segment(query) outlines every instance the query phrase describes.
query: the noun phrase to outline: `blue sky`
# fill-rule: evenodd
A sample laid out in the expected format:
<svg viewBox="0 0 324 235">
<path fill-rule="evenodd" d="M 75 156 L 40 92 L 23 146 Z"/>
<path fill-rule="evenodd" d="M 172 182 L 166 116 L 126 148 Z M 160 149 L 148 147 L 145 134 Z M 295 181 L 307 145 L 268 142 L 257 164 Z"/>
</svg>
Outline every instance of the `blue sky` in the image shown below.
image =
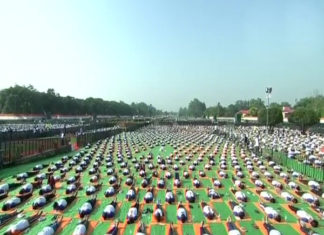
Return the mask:
<svg viewBox="0 0 324 235">
<path fill-rule="evenodd" d="M 237 100 L 258 97 L 264 98 L 264 88 L 270 84 L 273 88 L 273 101 L 286 101 L 294 102 L 298 98 L 324 92 L 324 1 L 319 0 L 223 1 L 82 1 L 14 1 L 0 1 L 0 88 L 5 88 L 14 84 L 25 85 L 31 84 L 36 88 L 42 91 L 53 88 L 62 95 L 70 95 L 81 98 L 90 97 L 99 97 L 109 100 L 122 100 L 129 103 L 143 101 L 165 110 L 177 110 L 181 106 L 187 105 L 190 100 L 196 97 L 210 105 L 221 103 L 227 105 Z"/>
</svg>

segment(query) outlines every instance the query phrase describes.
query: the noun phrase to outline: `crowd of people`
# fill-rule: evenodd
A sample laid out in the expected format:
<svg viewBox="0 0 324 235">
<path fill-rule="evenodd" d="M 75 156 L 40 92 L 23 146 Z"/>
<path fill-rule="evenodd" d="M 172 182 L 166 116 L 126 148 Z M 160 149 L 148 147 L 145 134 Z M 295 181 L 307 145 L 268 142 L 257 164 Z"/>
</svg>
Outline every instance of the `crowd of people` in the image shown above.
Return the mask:
<svg viewBox="0 0 324 235">
<path fill-rule="evenodd" d="M 104 198 L 99 199 L 105 204 L 101 212 L 103 220 L 117 219 L 117 211 L 122 209 L 121 203 L 130 202 L 125 221 L 117 221 L 108 227 L 107 234 L 117 234 L 122 228 L 118 223 L 137 224 L 135 234 L 139 235 L 148 234 L 147 229 L 150 225 L 141 221 L 142 215 L 149 213 L 143 209 L 143 204 L 153 204 L 152 219 L 167 226 L 167 234 L 176 234 L 177 225 L 166 220 L 167 205 L 177 204 L 176 215 L 178 224 L 192 222 L 191 204 L 198 203 L 204 217 L 199 226 L 200 235 L 214 234 L 206 224 L 222 221 L 225 211 L 217 210 L 211 202 L 225 200 L 231 212 L 225 223 L 227 233 L 231 235 L 243 234 L 246 229 L 231 221 L 250 218 L 245 206 L 252 200 L 246 192 L 250 192 L 258 197 L 258 210 L 263 213 L 264 219 L 261 226 L 270 234 L 281 234 L 275 224 L 287 221 L 275 205 L 281 197 L 284 201 L 283 206 L 299 220 L 298 227 L 300 231 L 315 234 L 315 229 L 320 226 L 319 221 L 324 215 L 322 205 L 324 196 L 322 184 L 306 177 L 301 174 L 261 158 L 257 147 L 272 146 L 280 150 L 285 147 L 288 151 L 299 151 L 303 149 L 311 154 L 316 154 L 323 141 L 320 136 L 312 135 L 303 136 L 296 131 L 279 129 L 268 135 L 264 129 L 255 127 L 175 126 L 154 126 L 150 125 L 135 132 L 124 133 L 99 141 L 93 145 L 89 145 L 77 154 L 63 157 L 59 160 L 48 165 L 37 164 L 31 169 L 16 175 L 14 180 L 4 181 L 0 183 L 0 199 L 5 201 L 2 206 L 3 217 L 0 221 L 0 227 L 10 222 L 5 234 L 16 234 L 21 233 L 33 226 L 42 217 L 47 216 L 41 210 L 52 202 L 53 210 L 63 212 L 67 210 L 81 198 L 86 198 L 78 207 L 79 224 L 74 228 L 73 235 L 86 235 L 89 231 L 89 222 L 93 213 L 98 207 L 99 193 L 103 192 Z M 60 227 L 62 218 L 59 218 L 39 231 L 38 235 L 53 235 Z M 32 201 L 32 209 L 36 212 L 32 216 L 15 219 L 19 215 L 25 213 L 19 210 L 24 207 L 28 201 Z M 208 200 L 199 196 L 198 189 L 206 189 Z M 299 207 L 299 202 L 307 203 L 307 209 Z M 225 199 L 224 189 L 233 196 Z M 204 181 L 209 179 L 212 185 L 206 186 Z M 18 187 L 18 195 L 13 194 Z M 183 198 L 178 193 L 183 190 L 183 194 Z M 167 153 L 167 147 L 173 150 Z M 103 184 L 109 187 L 103 190 Z M 140 191 L 144 191 L 142 199 Z"/>
<path fill-rule="evenodd" d="M 284 153 L 289 158 L 299 158 L 307 164 L 311 164 L 317 167 L 324 167 L 324 136 L 320 134 L 309 132 L 305 134 L 298 130 L 286 128 L 274 128 L 270 133 L 266 127 L 252 126 L 217 126 L 215 128 L 217 133 L 221 133 L 227 136 L 231 139 L 242 142 L 251 150 L 260 152 L 264 149 L 266 149 Z"/>
</svg>

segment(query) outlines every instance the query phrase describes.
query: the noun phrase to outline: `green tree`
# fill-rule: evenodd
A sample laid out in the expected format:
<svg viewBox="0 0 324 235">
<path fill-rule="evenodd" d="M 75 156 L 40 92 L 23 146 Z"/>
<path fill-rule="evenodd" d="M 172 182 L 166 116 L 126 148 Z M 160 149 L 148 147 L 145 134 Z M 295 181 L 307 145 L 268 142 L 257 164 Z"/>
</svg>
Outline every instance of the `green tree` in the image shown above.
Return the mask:
<svg viewBox="0 0 324 235">
<path fill-rule="evenodd" d="M 299 126 L 303 133 L 304 133 L 307 128 L 318 123 L 319 123 L 320 118 L 320 114 L 313 109 L 304 107 L 298 107 L 291 115 L 289 118 L 289 122 L 296 124 L 298 126 Z"/>
<path fill-rule="evenodd" d="M 206 104 L 200 101 L 196 98 L 190 102 L 188 108 L 188 112 L 189 116 L 196 117 L 203 117 L 204 113 L 206 109 Z"/>
<path fill-rule="evenodd" d="M 249 111 L 249 115 L 254 117 L 257 116 L 258 116 L 258 108 L 254 106 L 250 108 Z"/>
<path fill-rule="evenodd" d="M 269 113 L 268 124 L 271 130 L 275 125 L 282 123 L 283 122 L 283 118 L 282 111 L 280 107 L 270 107 L 268 111 Z M 267 109 L 263 108 L 264 109 L 259 110 L 258 115 L 258 122 L 263 125 L 266 125 L 267 123 Z"/>
</svg>

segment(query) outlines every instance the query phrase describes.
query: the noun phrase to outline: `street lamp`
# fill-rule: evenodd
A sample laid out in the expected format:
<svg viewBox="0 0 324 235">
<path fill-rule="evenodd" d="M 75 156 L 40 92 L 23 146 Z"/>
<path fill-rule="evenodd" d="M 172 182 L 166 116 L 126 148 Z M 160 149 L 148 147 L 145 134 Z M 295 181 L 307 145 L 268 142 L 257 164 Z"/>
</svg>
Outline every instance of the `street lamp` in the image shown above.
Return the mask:
<svg viewBox="0 0 324 235">
<path fill-rule="evenodd" d="M 267 118 L 266 122 L 267 132 L 268 135 L 269 129 L 269 99 L 271 98 L 272 88 L 273 87 L 266 87 L 265 92 L 266 92 L 267 104 Z"/>
</svg>

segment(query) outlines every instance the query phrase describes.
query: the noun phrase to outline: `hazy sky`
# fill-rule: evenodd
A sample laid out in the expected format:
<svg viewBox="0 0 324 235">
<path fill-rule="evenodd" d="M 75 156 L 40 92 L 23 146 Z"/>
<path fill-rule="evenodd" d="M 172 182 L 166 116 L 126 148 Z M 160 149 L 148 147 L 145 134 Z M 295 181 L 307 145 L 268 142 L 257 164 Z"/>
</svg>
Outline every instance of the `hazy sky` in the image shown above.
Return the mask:
<svg viewBox="0 0 324 235">
<path fill-rule="evenodd" d="M 69 95 L 81 98 L 90 97 L 99 97 L 109 100 L 122 100 L 129 103 L 143 101 L 162 109 L 177 110 L 181 106 L 186 106 L 192 98 L 196 97 L 210 105 L 220 102 L 226 105 L 238 99 L 248 99 L 254 97 L 264 98 L 264 88 L 270 84 L 273 88 L 273 101 L 287 100 L 293 103 L 296 98 L 312 95 L 316 89 L 321 94 L 324 90 L 324 0 L 277 0 L 201 1 L 179 0 L 161 1 L 108 1 L 65 1 L 0 0 L 0 89 L 16 84 L 23 85 L 31 84 L 42 92 L 52 87 L 62 95 Z"/>
</svg>

